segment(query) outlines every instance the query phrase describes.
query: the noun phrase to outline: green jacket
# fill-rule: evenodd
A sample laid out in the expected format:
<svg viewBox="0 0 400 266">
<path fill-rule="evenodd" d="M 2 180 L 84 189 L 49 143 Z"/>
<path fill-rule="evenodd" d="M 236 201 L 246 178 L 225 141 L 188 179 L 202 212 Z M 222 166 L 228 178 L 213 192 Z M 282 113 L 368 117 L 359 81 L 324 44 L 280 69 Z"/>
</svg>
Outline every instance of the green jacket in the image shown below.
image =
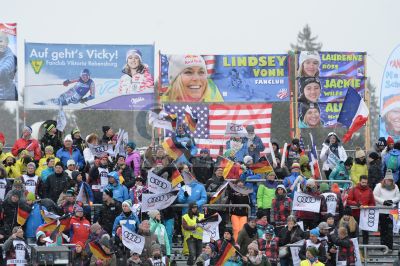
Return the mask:
<svg viewBox="0 0 400 266">
<path fill-rule="evenodd" d="M 350 175 L 349 171 L 345 168 L 344 162 L 340 162 L 332 171 L 330 175 L 329 176 L 329 180 L 350 180 Z M 347 189 L 349 186 L 349 184 L 347 183 L 338 183 L 339 187 L 343 189 Z"/>
<path fill-rule="evenodd" d="M 258 186 L 257 197 L 257 207 L 260 209 L 270 209 L 272 205 L 272 201 L 275 197 L 275 193 L 276 187 L 272 188 L 267 187 L 265 184 L 260 184 L 259 188 Z"/>
<path fill-rule="evenodd" d="M 153 234 L 157 236 L 158 242 L 161 244 L 159 245 L 165 246 L 166 251 L 166 255 L 169 256 L 171 255 L 171 249 L 167 232 L 165 227 L 162 223 L 157 221 L 157 220 L 150 218 L 150 230 L 151 234 Z"/>
</svg>

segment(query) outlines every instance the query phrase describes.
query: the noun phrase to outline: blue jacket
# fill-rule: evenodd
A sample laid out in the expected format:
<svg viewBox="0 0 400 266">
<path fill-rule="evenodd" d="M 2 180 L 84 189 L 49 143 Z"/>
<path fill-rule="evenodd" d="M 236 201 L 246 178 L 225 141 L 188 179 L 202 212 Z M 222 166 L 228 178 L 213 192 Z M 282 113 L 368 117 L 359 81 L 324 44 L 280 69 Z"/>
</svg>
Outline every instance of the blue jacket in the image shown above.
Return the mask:
<svg viewBox="0 0 400 266">
<path fill-rule="evenodd" d="M 385 176 L 387 168 L 387 164 L 389 159 L 391 155 L 397 156 L 397 168 L 394 172 L 393 168 L 392 171 L 395 184 L 396 183 L 397 183 L 399 179 L 400 165 L 400 150 L 394 149 L 392 149 L 389 153 L 385 155 L 384 160 L 382 166 L 382 172 L 383 176 Z"/>
<path fill-rule="evenodd" d="M 45 169 L 44 169 L 41 174 L 41 179 L 43 183 L 45 183 L 47 179 L 48 175 L 49 177 L 50 175 L 55 173 L 54 169 L 52 166 L 51 168 L 49 167 Z"/>
<path fill-rule="evenodd" d="M 253 144 L 255 145 L 255 149 L 251 151 L 249 147 L 248 152 L 248 154 L 253 158 L 253 162 L 256 163 L 260 158 L 260 153 L 264 151 L 265 147 L 261 139 L 261 138 L 256 135 L 253 140 Z M 245 142 L 248 143 L 248 138 L 244 138 Z"/>
<path fill-rule="evenodd" d="M 63 147 L 58 150 L 56 154 L 56 158 L 57 156 L 66 168 L 67 164 L 67 161 L 71 159 L 73 159 L 78 167 L 81 169 L 83 168 L 85 163 L 84 158 L 79 149 L 77 148 L 73 148 L 72 150 L 72 154 L 70 154 L 70 152 Z"/>
<path fill-rule="evenodd" d="M 38 227 L 44 223 L 44 221 L 41 214 L 41 208 L 40 204 L 36 203 L 32 206 L 32 210 L 29 215 L 26 221 L 25 226 L 25 236 L 28 238 L 36 238 L 36 231 Z M 47 208 L 41 207 L 45 210 Z"/>
<path fill-rule="evenodd" d="M 189 197 L 185 197 L 184 193 L 185 191 L 182 186 L 178 194 L 178 202 L 184 204 L 188 204 L 195 201 L 198 206 L 199 210 L 199 212 L 202 212 L 202 205 L 204 205 L 207 201 L 207 195 L 204 184 L 202 184 L 197 181 L 193 181 L 188 185 L 191 189 L 191 193 Z M 182 209 L 182 214 L 186 214 L 188 210 L 188 208 L 186 207 Z"/>
<path fill-rule="evenodd" d="M 122 212 L 119 216 L 117 216 L 115 220 L 113 225 L 112 236 L 115 236 L 117 228 L 123 225 L 133 232 L 137 232 L 139 227 L 140 221 L 138 217 L 132 212 L 128 215 L 130 216 L 126 216 L 126 214 Z"/>
<path fill-rule="evenodd" d="M 345 163 L 341 161 L 340 163 L 336 165 L 336 166 L 331 173 L 328 178 L 330 180 L 350 180 L 350 174 L 348 170 L 346 168 L 344 164 Z M 338 183 L 339 187 L 343 189 L 347 189 L 349 186 L 349 184 L 347 183 Z"/>
<path fill-rule="evenodd" d="M 296 179 L 300 174 L 301 173 L 297 173 L 293 172 L 295 173 L 290 173 L 292 174 L 284 178 L 283 183 L 283 184 L 287 190 L 288 194 L 288 195 L 292 200 L 294 196 L 294 192 L 297 191 L 297 187 L 296 185 L 293 191 L 290 190 L 290 188 L 294 183 Z M 307 178 L 303 177 L 303 181 L 299 183 L 305 185 L 306 181 L 306 179 Z"/>
<path fill-rule="evenodd" d="M 173 137 L 173 141 L 176 147 L 180 149 L 183 153 L 186 149 L 190 151 L 190 156 L 192 157 L 196 155 L 198 151 L 197 147 L 195 143 L 194 139 L 187 134 L 181 135 L 177 135 L 177 134 Z M 176 163 L 183 163 L 191 165 L 190 161 L 189 163 L 190 158 L 186 158 L 185 154 L 182 154 L 178 159 L 177 157 Z"/>
<path fill-rule="evenodd" d="M 240 179 L 244 181 L 245 186 L 250 189 L 253 189 L 253 192 L 249 195 L 251 200 L 252 207 L 256 206 L 257 198 L 258 183 L 256 182 L 246 182 L 247 180 L 256 179 L 262 179 L 261 175 L 257 174 L 254 174 L 252 170 L 251 169 L 247 169 L 241 174 Z"/>
<path fill-rule="evenodd" d="M 243 139 L 242 142 L 243 144 L 241 149 L 235 153 L 235 162 L 243 162 L 244 157 L 249 154 L 248 153 L 247 139 Z M 231 142 L 230 140 L 226 142 L 226 150 L 230 150 L 231 148 Z"/>
<path fill-rule="evenodd" d="M 113 192 L 113 199 L 114 199 L 122 203 L 124 201 L 130 199 L 128 190 L 126 186 L 120 184 L 118 178 L 114 178 L 114 179 L 116 183 L 112 184 L 108 184 L 106 188 L 111 189 Z"/>
</svg>

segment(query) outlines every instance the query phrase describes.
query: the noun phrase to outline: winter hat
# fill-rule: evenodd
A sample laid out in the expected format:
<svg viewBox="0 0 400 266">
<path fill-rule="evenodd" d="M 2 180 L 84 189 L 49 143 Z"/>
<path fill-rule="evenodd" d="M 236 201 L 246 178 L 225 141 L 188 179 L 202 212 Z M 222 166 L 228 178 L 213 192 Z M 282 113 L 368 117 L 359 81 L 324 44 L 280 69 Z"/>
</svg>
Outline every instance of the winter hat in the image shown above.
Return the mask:
<svg viewBox="0 0 400 266">
<path fill-rule="evenodd" d="M 103 126 L 102 129 L 103 133 L 106 134 L 106 132 L 112 127 L 107 126 Z"/>
<path fill-rule="evenodd" d="M 73 189 L 68 189 L 65 194 L 67 196 L 74 196 L 75 192 L 75 190 Z"/>
<path fill-rule="evenodd" d="M 159 214 L 161 213 L 157 210 L 150 210 L 149 212 L 148 210 L 148 214 L 150 218 L 155 219 L 155 217 Z"/>
<path fill-rule="evenodd" d="M 161 246 L 157 243 L 153 243 L 151 247 L 151 253 L 152 253 L 157 250 L 159 250 L 161 253 Z"/>
<path fill-rule="evenodd" d="M 399 108 L 400 95 L 390 95 L 386 97 L 385 97 L 383 101 L 382 114 L 381 112 L 382 117 L 386 115 L 389 112 L 395 109 Z"/>
<path fill-rule="evenodd" d="M 84 243 L 80 241 L 78 241 L 74 244 L 77 246 L 79 246 L 83 248 L 85 247 Z"/>
<path fill-rule="evenodd" d="M 169 64 L 168 71 L 168 75 L 170 83 L 171 85 L 179 75 L 182 71 L 183 72 L 185 68 L 197 66 L 195 67 L 201 67 L 205 70 L 207 69 L 206 66 L 205 61 L 203 57 L 199 55 L 170 55 L 168 59 Z"/>
<path fill-rule="evenodd" d="M 226 227 L 224 231 L 224 234 L 226 232 L 230 233 L 231 236 L 233 236 L 233 232 L 231 228 L 227 227 Z"/>
<path fill-rule="evenodd" d="M 392 136 L 388 136 L 387 139 L 387 145 L 392 144 L 394 144 L 394 140 Z"/>
<path fill-rule="evenodd" d="M 393 176 L 392 171 L 391 169 L 387 169 L 384 179 L 385 180 L 394 180 Z"/>
<path fill-rule="evenodd" d="M 331 192 L 338 193 L 340 193 L 341 192 L 339 187 L 338 183 L 333 183 L 331 186 Z"/>
<path fill-rule="evenodd" d="M 95 233 L 102 228 L 100 224 L 97 222 L 93 224 L 90 226 L 90 232 L 94 234 Z"/>
<path fill-rule="evenodd" d="M 266 233 L 264 234 L 268 234 L 273 235 L 274 233 L 274 226 L 270 224 L 268 224 L 264 232 Z"/>
<path fill-rule="evenodd" d="M 75 165 L 75 161 L 73 159 L 69 159 L 67 162 L 67 166 L 74 165 Z"/>
<path fill-rule="evenodd" d="M 128 205 L 130 209 L 132 206 L 132 201 L 130 200 L 126 200 L 122 203 L 122 207 L 124 205 Z"/>
<path fill-rule="evenodd" d="M 372 152 L 367 156 L 370 158 L 374 160 L 378 160 L 380 157 L 378 153 L 376 152 Z"/>
<path fill-rule="evenodd" d="M 249 216 L 248 218 L 248 222 L 253 221 L 254 221 L 258 218 L 255 216 Z"/>
<path fill-rule="evenodd" d="M 246 128 L 247 133 L 254 133 L 255 132 L 255 128 L 254 125 L 247 125 Z"/>
<path fill-rule="evenodd" d="M 280 188 L 284 190 L 286 194 L 287 192 L 287 191 L 284 185 L 283 184 L 279 184 L 276 188 L 277 191 L 279 188 Z"/>
<path fill-rule="evenodd" d="M 299 146 L 300 144 L 300 143 L 299 139 L 295 138 L 293 139 L 291 140 L 293 141 L 291 141 L 293 145 L 295 145 Z"/>
<path fill-rule="evenodd" d="M 71 175 L 73 180 L 75 180 L 76 181 L 78 176 L 81 174 L 79 171 L 72 171 Z"/>
<path fill-rule="evenodd" d="M 313 257 L 318 257 L 319 253 L 318 249 L 314 246 L 309 246 L 307 249 L 308 253 L 309 251 L 310 253 Z"/>
<path fill-rule="evenodd" d="M 260 208 L 256 213 L 257 220 L 258 219 L 262 219 L 262 217 L 267 216 L 267 214 L 266 210 Z"/>
<path fill-rule="evenodd" d="M 71 132 L 72 136 L 73 135 L 77 133 L 81 133 L 80 132 L 79 128 L 74 128 Z"/>
<path fill-rule="evenodd" d="M 329 185 L 326 183 L 321 183 L 320 186 L 320 192 L 322 193 L 330 191 Z"/>
<path fill-rule="evenodd" d="M 83 208 L 80 206 L 76 204 L 74 206 L 74 212 L 83 212 Z"/>
<path fill-rule="evenodd" d="M 353 158 L 352 157 L 348 157 L 344 163 L 345 166 L 349 166 L 353 165 Z"/>
<path fill-rule="evenodd" d="M 318 237 L 320 236 L 320 232 L 318 227 L 316 228 L 315 228 L 311 230 L 310 231 L 310 235 L 314 235 Z"/>
<path fill-rule="evenodd" d="M 316 51 L 301 51 L 299 57 L 299 66 L 301 66 L 305 61 L 309 59 L 313 59 L 319 62 L 318 66 L 318 68 L 321 63 L 321 59 L 319 53 Z"/>
<path fill-rule="evenodd" d="M 36 169 L 36 164 L 33 162 L 29 162 L 27 165 L 27 167 L 31 166 L 32 167 L 35 169 Z"/>
<path fill-rule="evenodd" d="M 139 50 L 135 49 L 133 49 L 129 50 L 126 54 L 126 61 L 128 61 L 129 56 L 135 56 L 135 55 L 139 57 L 139 58 L 142 63 L 142 54 Z"/>
<path fill-rule="evenodd" d="M 318 104 L 314 103 L 300 103 L 299 108 L 299 119 L 302 121 L 304 121 L 304 118 L 308 110 L 313 109 L 319 110 L 318 111 L 320 114 L 321 112 Z"/>
<path fill-rule="evenodd" d="M 294 162 L 291 167 L 291 170 L 297 169 L 300 170 L 300 164 L 296 162 Z"/>
<path fill-rule="evenodd" d="M 135 143 L 131 141 L 132 142 L 128 142 L 126 145 L 126 146 L 131 148 L 133 151 L 136 147 L 136 144 Z"/>
<path fill-rule="evenodd" d="M 318 226 L 319 230 L 330 229 L 329 225 L 325 222 L 320 222 Z"/>
<path fill-rule="evenodd" d="M 352 210 L 350 206 L 346 206 L 344 209 L 343 214 L 344 215 L 352 216 Z"/>
<path fill-rule="evenodd" d="M 71 135 L 69 134 L 65 136 L 64 141 L 64 142 L 68 141 L 72 142 L 73 141 Z"/>
<path fill-rule="evenodd" d="M 103 192 L 112 198 L 113 196 L 113 191 L 109 188 L 105 188 Z"/>
<path fill-rule="evenodd" d="M 313 178 L 309 178 L 306 182 L 306 186 L 310 186 L 314 187 L 316 184 L 315 180 Z"/>
<path fill-rule="evenodd" d="M 49 145 L 50 146 L 46 146 L 45 149 L 45 153 L 48 152 L 54 153 L 54 148 L 53 147 Z"/>
<path fill-rule="evenodd" d="M 386 146 L 387 144 L 387 142 L 385 138 L 384 137 L 380 137 L 377 142 L 376 144 L 379 146 Z"/>
<path fill-rule="evenodd" d="M 16 185 L 22 185 L 22 183 L 23 183 L 21 178 L 20 177 L 16 177 L 18 178 L 15 178 L 13 183 L 14 187 Z"/>
<path fill-rule="evenodd" d="M 42 235 L 45 236 L 47 235 L 42 231 L 38 231 L 36 234 L 36 239 L 39 240 L 39 239 Z"/>
<path fill-rule="evenodd" d="M 61 166 L 63 168 L 64 167 L 61 161 L 57 161 L 59 162 L 55 163 L 55 166 Z"/>
<path fill-rule="evenodd" d="M 140 181 L 143 183 L 144 182 L 144 178 L 140 176 L 138 176 L 135 178 L 135 182 Z"/>
<path fill-rule="evenodd" d="M 190 202 L 188 208 L 191 209 L 194 207 L 198 207 L 198 204 L 195 202 Z"/>
<path fill-rule="evenodd" d="M 104 234 L 101 238 L 99 242 L 100 244 L 101 245 L 102 245 L 110 249 L 111 249 L 110 236 L 108 234 Z"/>
<path fill-rule="evenodd" d="M 32 128 L 29 126 L 25 126 L 23 129 L 23 131 L 29 131 L 30 134 L 32 134 Z"/>
<path fill-rule="evenodd" d="M 52 123 L 50 123 L 47 128 L 46 130 L 49 132 L 54 128 L 56 127 L 56 124 Z"/>
<path fill-rule="evenodd" d="M 334 215 L 331 213 L 327 213 L 325 217 L 326 217 L 326 220 L 330 218 L 334 218 Z"/>
<path fill-rule="evenodd" d="M 35 199 L 35 194 L 31 192 L 29 192 L 26 197 L 26 200 L 29 201 L 35 201 L 36 197 Z"/>
<path fill-rule="evenodd" d="M 248 250 L 251 249 L 255 250 L 257 253 L 259 251 L 257 242 L 255 241 L 251 242 L 248 246 Z"/>
<path fill-rule="evenodd" d="M 359 147 L 356 147 L 355 156 L 356 159 L 358 159 L 362 157 L 366 157 L 366 155 L 364 151 Z"/>
<path fill-rule="evenodd" d="M 216 246 L 212 243 L 208 243 L 204 246 L 209 246 L 213 252 L 216 252 L 217 250 Z"/>
<path fill-rule="evenodd" d="M 248 156 L 245 156 L 243 160 L 244 164 L 249 164 L 251 160 L 252 162 L 253 158 L 251 156 L 247 155 Z"/>
</svg>

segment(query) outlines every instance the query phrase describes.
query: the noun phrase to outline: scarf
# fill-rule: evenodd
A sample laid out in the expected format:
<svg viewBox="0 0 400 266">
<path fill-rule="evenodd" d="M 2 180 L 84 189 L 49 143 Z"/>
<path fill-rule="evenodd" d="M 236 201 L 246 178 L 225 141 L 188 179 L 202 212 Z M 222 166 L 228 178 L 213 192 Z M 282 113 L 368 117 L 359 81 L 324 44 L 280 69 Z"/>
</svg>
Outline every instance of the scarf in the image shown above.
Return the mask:
<svg viewBox="0 0 400 266">
<path fill-rule="evenodd" d="M 247 222 L 244 226 L 244 228 L 251 239 L 252 238 L 257 234 L 257 228 L 251 228 Z"/>
<path fill-rule="evenodd" d="M 329 146 L 330 151 L 333 153 L 339 158 L 338 149 L 338 144 L 336 143 L 332 144 Z"/>
<path fill-rule="evenodd" d="M 231 150 L 233 150 L 235 154 L 243 147 L 243 144 L 240 140 L 239 142 L 237 141 L 231 140 L 230 144 Z"/>
<path fill-rule="evenodd" d="M 258 265 L 261 264 L 262 260 L 262 255 L 260 254 L 255 255 L 257 256 L 248 256 L 248 258 L 252 264 Z"/>
</svg>

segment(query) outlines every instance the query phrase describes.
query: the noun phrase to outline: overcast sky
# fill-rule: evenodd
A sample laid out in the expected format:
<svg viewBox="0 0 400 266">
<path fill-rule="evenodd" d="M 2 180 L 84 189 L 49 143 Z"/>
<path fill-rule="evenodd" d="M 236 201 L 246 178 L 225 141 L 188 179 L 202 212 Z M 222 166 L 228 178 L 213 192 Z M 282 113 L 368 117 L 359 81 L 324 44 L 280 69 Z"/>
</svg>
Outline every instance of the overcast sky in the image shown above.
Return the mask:
<svg viewBox="0 0 400 266">
<path fill-rule="evenodd" d="M 165 0 L 153 1 L 115 0 L 111 1 L 95 0 L 74 0 L 62 1 L 46 0 L 26 1 L 18 0 L 4 1 L 0 9 L 1 22 L 18 22 L 19 65 L 23 67 L 23 42 L 102 44 L 144 44 L 155 43 L 156 49 L 166 53 L 235 54 L 264 53 L 286 53 L 290 48 L 290 43 L 295 43 L 297 34 L 305 24 L 309 24 L 314 35 L 318 35 L 318 40 L 323 43 L 323 51 L 364 51 L 368 53 L 367 64 L 367 75 L 371 77 L 373 83 L 380 88 L 384 67 L 391 52 L 400 42 L 400 1 L 392 0 L 352 0 L 320 1 L 315 0 L 235 1 L 210 0 L 186 1 Z M 19 82 L 23 84 L 23 70 L 19 68 Z"/>
</svg>

